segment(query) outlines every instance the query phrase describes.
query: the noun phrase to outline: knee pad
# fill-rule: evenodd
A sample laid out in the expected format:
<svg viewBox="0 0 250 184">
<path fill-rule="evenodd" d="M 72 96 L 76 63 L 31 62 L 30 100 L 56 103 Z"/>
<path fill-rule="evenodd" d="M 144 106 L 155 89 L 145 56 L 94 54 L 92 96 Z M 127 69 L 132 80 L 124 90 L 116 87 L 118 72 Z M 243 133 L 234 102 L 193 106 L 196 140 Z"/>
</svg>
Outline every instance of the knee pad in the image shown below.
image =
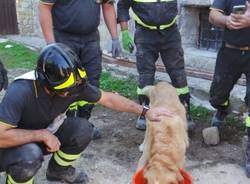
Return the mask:
<svg viewBox="0 0 250 184">
<path fill-rule="evenodd" d="M 92 137 L 93 127 L 94 126 L 85 119 L 81 118 L 79 118 L 79 124 L 78 129 L 75 133 L 75 135 L 73 135 L 74 142 L 75 142 L 77 147 L 85 149 L 90 142 Z"/>
<path fill-rule="evenodd" d="M 71 145 L 69 146 L 77 151 L 73 151 L 75 152 L 82 152 L 87 146 L 90 143 L 92 135 L 93 129 L 93 128 L 92 124 L 88 122 L 85 118 L 70 118 L 69 122 L 70 126 L 65 130 L 64 134 L 69 134 L 68 138 L 67 143 L 67 145 Z"/>
<path fill-rule="evenodd" d="M 41 166 L 43 161 L 43 156 L 42 152 L 39 147 L 35 144 L 28 144 L 20 147 L 13 151 L 12 153 L 10 152 L 9 156 L 6 156 L 6 160 L 5 160 L 7 165 L 6 168 L 6 172 L 17 182 L 22 182 L 20 183 L 27 181 L 33 177 L 37 172 Z M 16 154 L 19 155 L 17 158 L 10 156 L 15 156 Z"/>
<path fill-rule="evenodd" d="M 6 172 L 13 178 L 15 182 L 22 183 L 27 181 L 31 179 L 37 172 L 40 168 L 42 164 L 42 161 L 40 160 L 34 160 L 36 161 L 25 162 L 21 162 L 11 165 L 8 167 Z"/>
</svg>

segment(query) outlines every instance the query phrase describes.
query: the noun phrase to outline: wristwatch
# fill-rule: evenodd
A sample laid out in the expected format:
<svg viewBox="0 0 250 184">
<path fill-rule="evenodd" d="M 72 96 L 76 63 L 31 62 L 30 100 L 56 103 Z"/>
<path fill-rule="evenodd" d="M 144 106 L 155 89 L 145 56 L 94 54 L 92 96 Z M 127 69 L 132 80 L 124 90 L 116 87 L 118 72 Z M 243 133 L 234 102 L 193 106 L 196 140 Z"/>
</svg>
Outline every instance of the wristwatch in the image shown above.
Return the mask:
<svg viewBox="0 0 250 184">
<path fill-rule="evenodd" d="M 148 106 L 144 105 L 143 104 L 143 109 L 141 115 L 141 116 L 145 116 L 147 112 L 150 108 Z"/>
</svg>

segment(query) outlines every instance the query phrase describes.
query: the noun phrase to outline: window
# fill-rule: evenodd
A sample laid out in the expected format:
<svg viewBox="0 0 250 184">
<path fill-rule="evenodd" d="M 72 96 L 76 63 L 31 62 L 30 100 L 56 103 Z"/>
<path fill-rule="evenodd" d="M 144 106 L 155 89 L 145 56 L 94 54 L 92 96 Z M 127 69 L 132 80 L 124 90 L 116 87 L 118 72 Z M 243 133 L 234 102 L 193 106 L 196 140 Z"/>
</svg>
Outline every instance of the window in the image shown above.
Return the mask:
<svg viewBox="0 0 250 184">
<path fill-rule="evenodd" d="M 212 25 L 213 24 L 210 24 L 208 20 L 209 10 L 208 8 L 202 8 L 201 7 L 199 16 L 200 22 L 199 31 L 198 44 L 198 48 L 200 49 L 204 49 L 208 50 L 217 51 L 220 47 L 222 43 L 223 33 L 223 29 L 220 28 Z"/>
</svg>

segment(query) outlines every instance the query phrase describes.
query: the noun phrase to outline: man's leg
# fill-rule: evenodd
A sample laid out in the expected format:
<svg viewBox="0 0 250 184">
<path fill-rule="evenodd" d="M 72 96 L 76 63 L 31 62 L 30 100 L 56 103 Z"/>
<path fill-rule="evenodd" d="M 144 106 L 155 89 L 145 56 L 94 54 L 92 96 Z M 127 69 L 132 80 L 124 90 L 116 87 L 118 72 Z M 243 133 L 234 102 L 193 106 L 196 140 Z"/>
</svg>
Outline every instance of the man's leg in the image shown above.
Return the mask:
<svg viewBox="0 0 250 184">
<path fill-rule="evenodd" d="M 176 41 L 179 42 L 175 44 L 178 46 L 171 48 L 166 48 L 161 50 L 161 55 L 165 68 L 171 79 L 171 81 L 173 85 L 176 89 L 179 96 L 181 102 L 182 102 L 186 109 L 188 128 L 189 131 L 194 131 L 195 127 L 195 124 L 192 119 L 190 108 L 190 94 L 187 82 L 186 74 L 184 64 L 184 59 L 183 50 L 181 47 L 180 42 Z"/>
<path fill-rule="evenodd" d="M 48 180 L 54 181 L 58 181 L 75 184 L 79 183 L 83 184 L 88 182 L 88 176 L 84 172 L 74 168 L 72 165 L 75 160 L 79 158 L 81 153 L 88 145 L 90 143 L 93 129 L 91 124 L 85 119 L 76 117 L 77 118 L 67 118 L 63 124 L 55 134 L 59 139 L 62 144 L 60 150 L 54 153 L 49 163 L 46 175 Z"/>
<path fill-rule="evenodd" d="M 220 128 L 220 127 L 224 121 L 225 118 L 230 111 L 229 106 L 230 106 L 229 101 L 230 93 L 233 88 L 234 85 L 237 81 L 240 78 L 242 69 L 240 63 L 235 59 L 240 59 L 240 54 L 241 53 L 236 50 L 224 48 L 221 48 L 218 53 L 213 80 L 210 89 L 210 98 L 209 100 L 211 104 L 216 110 L 216 111 L 213 116 L 211 123 L 211 125 Z"/>
<path fill-rule="evenodd" d="M 149 103 L 149 99 L 143 94 L 142 90 L 145 86 L 149 85 L 153 85 L 154 81 L 155 73 L 156 68 L 155 63 L 158 58 L 158 53 L 154 46 L 152 44 L 144 43 L 137 43 L 136 46 L 137 50 L 136 55 L 136 64 L 139 75 L 139 84 L 137 90 L 138 97 L 140 105 L 148 105 Z M 145 130 L 146 128 L 146 124 L 145 117 L 139 116 L 136 123 L 136 128 L 141 130 Z"/>
<path fill-rule="evenodd" d="M 102 54 L 100 46 L 99 34 L 97 34 L 93 36 L 94 41 L 87 42 L 85 45 L 82 45 L 81 50 L 80 57 L 82 64 L 84 67 L 86 71 L 88 77 L 88 81 L 89 81 L 91 85 L 98 87 L 100 86 L 100 78 L 102 70 Z M 80 117 L 88 119 L 91 117 L 91 113 L 94 107 L 94 104 L 87 104 L 81 105 L 80 101 L 78 108 L 78 117 Z M 92 139 L 100 139 L 101 137 L 101 133 L 100 129 L 96 127 L 92 124 L 94 130 L 93 132 Z"/>
<path fill-rule="evenodd" d="M 248 107 L 249 111 L 249 113 L 245 121 L 246 125 L 247 134 L 248 140 L 245 155 L 245 162 L 246 174 L 250 179 L 250 62 L 249 64 L 250 56 L 250 52 L 244 52 L 244 55 L 242 52 L 241 56 L 245 59 L 244 60 L 242 59 L 244 63 L 244 66 L 240 68 L 242 68 L 243 69 L 246 76 L 246 91 L 245 102 Z"/>
<path fill-rule="evenodd" d="M 33 182 L 34 176 L 40 168 L 42 164 L 43 158 L 43 154 L 41 150 L 37 144 L 31 143 L 32 144 L 27 144 L 12 148 L 2 149 L 0 150 L 1 152 L 1 168 L 7 173 L 6 184 L 16 184 L 20 183 L 25 184 L 33 184 Z"/>
<path fill-rule="evenodd" d="M 67 45 L 76 52 L 79 57 L 81 61 L 81 63 L 85 69 L 87 74 L 88 80 L 91 84 L 97 87 L 99 87 L 99 82 L 102 69 L 101 62 L 102 64 L 102 58 L 101 56 L 102 54 L 99 41 L 99 34 L 98 32 L 92 33 L 88 35 L 83 36 L 79 35 L 74 35 L 55 31 L 56 42 L 57 41 L 63 43 Z M 85 102 L 80 101 L 75 103 L 74 103 L 67 113 L 68 118 L 69 117 L 80 117 L 88 119 L 90 118 L 92 110 L 95 106 L 93 104 L 89 104 Z M 101 137 L 101 131 L 96 127 L 92 124 L 92 125 L 94 129 L 92 138 L 95 139 L 100 139 Z"/>
</svg>

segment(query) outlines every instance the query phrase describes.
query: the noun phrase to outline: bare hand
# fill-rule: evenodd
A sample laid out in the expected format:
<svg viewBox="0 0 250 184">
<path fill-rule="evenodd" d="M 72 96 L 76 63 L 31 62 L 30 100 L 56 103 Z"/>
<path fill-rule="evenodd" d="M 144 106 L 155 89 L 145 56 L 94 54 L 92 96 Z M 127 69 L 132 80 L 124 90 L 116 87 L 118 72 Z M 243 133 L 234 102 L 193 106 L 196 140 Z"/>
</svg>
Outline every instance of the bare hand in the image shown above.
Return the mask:
<svg viewBox="0 0 250 184">
<path fill-rule="evenodd" d="M 231 20 L 230 28 L 228 26 L 229 30 L 231 28 L 232 29 L 240 29 L 248 27 L 250 27 L 250 3 L 246 2 L 246 10 L 245 14 L 239 15 L 241 14 L 233 14 L 233 12 L 230 16 Z"/>
<path fill-rule="evenodd" d="M 157 108 L 152 108 L 148 110 L 145 116 L 146 116 L 146 118 L 152 121 L 160 121 L 162 116 L 166 116 L 171 117 L 173 116 L 173 113 L 169 111 L 165 108 L 159 107 L 155 107 Z"/>
<path fill-rule="evenodd" d="M 51 152 L 55 152 L 59 150 L 61 145 L 61 144 L 58 138 L 50 132 L 49 131 L 45 129 L 43 132 L 43 141 L 44 143 L 47 147 L 47 151 Z"/>
</svg>

